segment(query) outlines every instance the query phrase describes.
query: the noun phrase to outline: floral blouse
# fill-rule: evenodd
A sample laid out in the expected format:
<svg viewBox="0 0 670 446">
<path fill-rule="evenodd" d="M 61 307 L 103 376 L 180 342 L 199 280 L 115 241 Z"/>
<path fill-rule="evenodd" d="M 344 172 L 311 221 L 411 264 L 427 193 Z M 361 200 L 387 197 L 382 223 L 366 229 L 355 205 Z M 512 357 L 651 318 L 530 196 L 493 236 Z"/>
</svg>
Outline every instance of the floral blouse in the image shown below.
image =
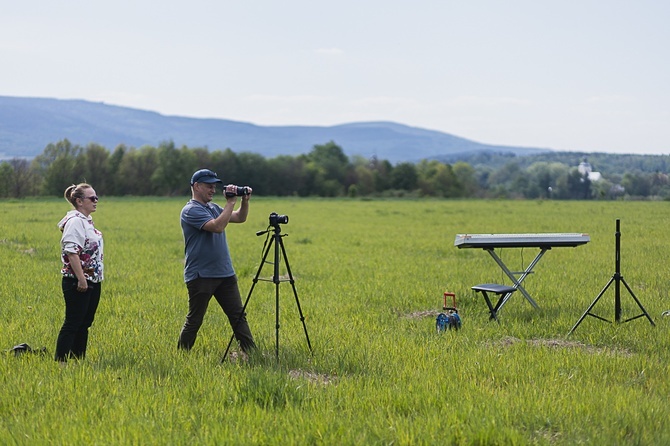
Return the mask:
<svg viewBox="0 0 670 446">
<path fill-rule="evenodd" d="M 64 218 L 57 224 L 62 232 L 61 245 L 61 258 L 63 265 L 60 273 L 65 277 L 76 278 L 71 266 L 68 254 L 78 254 L 84 274 L 87 280 L 96 283 L 102 281 L 104 277 L 103 258 L 103 240 L 102 233 L 94 227 L 93 221 L 91 217 L 87 217 L 74 209 L 66 214 Z"/>
</svg>

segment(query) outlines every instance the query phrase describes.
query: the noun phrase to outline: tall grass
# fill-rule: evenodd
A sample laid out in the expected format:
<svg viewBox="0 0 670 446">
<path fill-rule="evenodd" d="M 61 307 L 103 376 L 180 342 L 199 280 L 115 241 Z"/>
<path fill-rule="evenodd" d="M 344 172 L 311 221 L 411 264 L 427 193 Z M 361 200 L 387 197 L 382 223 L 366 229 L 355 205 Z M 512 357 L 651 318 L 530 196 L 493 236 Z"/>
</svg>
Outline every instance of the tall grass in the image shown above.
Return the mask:
<svg viewBox="0 0 670 446">
<path fill-rule="evenodd" d="M 24 342 L 50 350 L 47 355 L 0 356 L 0 444 L 556 444 L 668 444 L 670 337 L 664 311 L 670 309 L 667 222 L 670 216 L 669 203 L 606 202 L 271 199 L 254 197 L 248 223 L 229 226 L 228 237 L 244 298 L 258 269 L 266 237 L 254 233 L 266 229 L 270 211 L 289 215 L 283 238 L 313 350 L 309 351 L 290 284 L 280 284 L 279 362 L 275 360 L 275 285 L 259 281 L 248 304 L 249 321 L 260 348 L 248 364 L 219 363 L 231 332 L 223 312 L 212 302 L 194 350 L 185 355 L 175 345 L 187 309 L 179 212 L 186 199 L 111 198 L 101 200 L 94 219 L 105 238 L 106 274 L 101 305 L 91 333 L 87 359 L 61 368 L 52 360 L 55 339 L 64 314 L 59 282 L 59 233 L 55 224 L 68 209 L 64 200 L 0 201 L 1 348 Z M 509 283 L 484 250 L 454 248 L 454 236 L 461 233 L 545 232 L 587 232 L 592 242 L 576 248 L 555 248 L 548 252 L 523 284 L 541 308 L 537 311 L 517 292 L 500 313 L 500 324 L 489 321 L 485 303 L 469 287 L 484 282 Z M 654 328 L 644 317 L 614 325 L 588 316 L 569 338 L 566 334 L 614 274 L 614 220 L 621 219 L 622 274 L 656 324 Z M 435 316 L 441 309 L 443 291 L 455 292 L 464 327 L 459 331 L 435 333 Z M 512 269 L 521 270 L 535 257 L 536 249 L 506 249 L 499 253 Z M 614 320 L 614 292 L 610 288 L 592 311 Z M 621 297 L 623 319 L 639 315 L 640 309 L 622 286 Z M 262 276 L 272 276 L 272 265 L 263 265 Z"/>
</svg>

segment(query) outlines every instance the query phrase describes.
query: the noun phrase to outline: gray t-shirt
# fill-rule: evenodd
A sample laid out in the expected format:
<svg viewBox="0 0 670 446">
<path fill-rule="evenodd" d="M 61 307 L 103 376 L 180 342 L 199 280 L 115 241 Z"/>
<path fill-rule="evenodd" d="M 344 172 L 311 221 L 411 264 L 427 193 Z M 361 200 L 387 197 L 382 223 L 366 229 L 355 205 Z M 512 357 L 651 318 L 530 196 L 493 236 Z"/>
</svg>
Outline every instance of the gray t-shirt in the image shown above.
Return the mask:
<svg viewBox="0 0 670 446">
<path fill-rule="evenodd" d="M 215 233 L 201 229 L 207 222 L 219 216 L 223 209 L 212 201 L 206 205 L 192 199 L 183 208 L 181 214 L 181 224 L 185 245 L 185 256 L 184 279 L 186 283 L 199 277 L 204 278 L 223 278 L 235 275 L 230 255 L 225 232 Z"/>
</svg>

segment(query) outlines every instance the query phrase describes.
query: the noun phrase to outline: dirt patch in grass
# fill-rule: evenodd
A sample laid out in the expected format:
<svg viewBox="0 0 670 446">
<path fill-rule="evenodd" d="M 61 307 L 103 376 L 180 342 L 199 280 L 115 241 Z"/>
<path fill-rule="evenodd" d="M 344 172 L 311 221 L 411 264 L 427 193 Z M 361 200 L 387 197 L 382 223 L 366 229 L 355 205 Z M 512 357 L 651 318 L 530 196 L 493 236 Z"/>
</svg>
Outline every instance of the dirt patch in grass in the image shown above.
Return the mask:
<svg viewBox="0 0 670 446">
<path fill-rule="evenodd" d="M 36 254 L 36 248 L 29 248 L 25 245 L 17 242 L 11 241 L 4 239 L 0 239 L 0 245 L 6 245 L 20 253 L 32 256 Z"/>
<path fill-rule="evenodd" d="M 293 379 L 304 379 L 314 384 L 318 384 L 327 385 L 335 383 L 337 377 L 334 375 L 323 374 L 317 373 L 301 370 L 291 370 L 288 375 Z"/>
<path fill-rule="evenodd" d="M 631 356 L 632 352 L 626 349 L 590 346 L 581 342 L 562 339 L 532 339 L 524 341 L 514 337 L 508 336 L 496 341 L 491 341 L 490 344 L 500 346 L 507 347 L 520 342 L 525 342 L 529 345 L 539 347 L 562 348 L 579 349 L 594 354 L 617 354 L 627 356 Z"/>
<path fill-rule="evenodd" d="M 410 319 L 419 319 L 427 317 L 438 317 L 436 316 L 440 313 L 439 311 L 431 310 L 427 310 L 423 311 L 419 311 L 404 315 L 405 318 Z"/>
</svg>

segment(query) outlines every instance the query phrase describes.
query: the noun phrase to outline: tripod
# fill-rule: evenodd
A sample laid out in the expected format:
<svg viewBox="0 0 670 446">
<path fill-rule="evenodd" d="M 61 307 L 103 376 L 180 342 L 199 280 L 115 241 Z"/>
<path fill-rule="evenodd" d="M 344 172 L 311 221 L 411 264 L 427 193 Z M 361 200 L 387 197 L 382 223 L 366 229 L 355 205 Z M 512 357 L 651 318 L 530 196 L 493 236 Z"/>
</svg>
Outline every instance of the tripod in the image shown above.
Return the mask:
<svg viewBox="0 0 670 446">
<path fill-rule="evenodd" d="M 275 333 L 276 345 L 275 350 L 277 362 L 279 359 L 279 331 L 280 327 L 279 320 L 279 286 L 281 282 L 289 281 L 291 285 L 306 338 L 309 350 L 312 352 L 312 348 L 307 330 L 303 313 L 299 301 L 294 279 L 292 275 L 282 238 L 288 234 L 281 234 L 281 228 L 279 224 L 274 224 L 270 241 L 265 250 L 259 268 L 255 276 L 251 287 L 245 301 L 242 313 L 244 314 L 253 292 L 256 285 L 259 280 L 270 281 L 270 279 L 259 279 L 262 270 L 272 246 L 274 245 L 274 259 L 273 263 L 274 267 L 273 276 L 271 280 L 275 285 L 275 314 L 276 318 L 275 325 Z M 287 268 L 288 279 L 281 279 L 279 275 L 280 255 L 280 250 Z M 221 361 L 224 362 L 234 338 L 234 333 L 231 337 Z M 269 233 L 270 229 L 257 232 L 256 235 L 259 236 Z"/>
<path fill-rule="evenodd" d="M 613 282 L 615 285 L 615 322 L 619 323 L 621 318 L 620 284 L 623 283 L 625 287 L 633 298 L 643 313 L 623 321 L 628 322 L 645 315 L 653 327 L 655 325 L 651 318 L 622 276 L 620 272 L 620 240 L 621 236 L 620 229 L 620 220 L 616 219 L 615 246 L 615 273 L 606 285 L 569 332 L 568 336 L 574 331 L 585 318 L 588 315 L 606 322 L 612 322 L 604 318 L 590 312 Z"/>
</svg>

